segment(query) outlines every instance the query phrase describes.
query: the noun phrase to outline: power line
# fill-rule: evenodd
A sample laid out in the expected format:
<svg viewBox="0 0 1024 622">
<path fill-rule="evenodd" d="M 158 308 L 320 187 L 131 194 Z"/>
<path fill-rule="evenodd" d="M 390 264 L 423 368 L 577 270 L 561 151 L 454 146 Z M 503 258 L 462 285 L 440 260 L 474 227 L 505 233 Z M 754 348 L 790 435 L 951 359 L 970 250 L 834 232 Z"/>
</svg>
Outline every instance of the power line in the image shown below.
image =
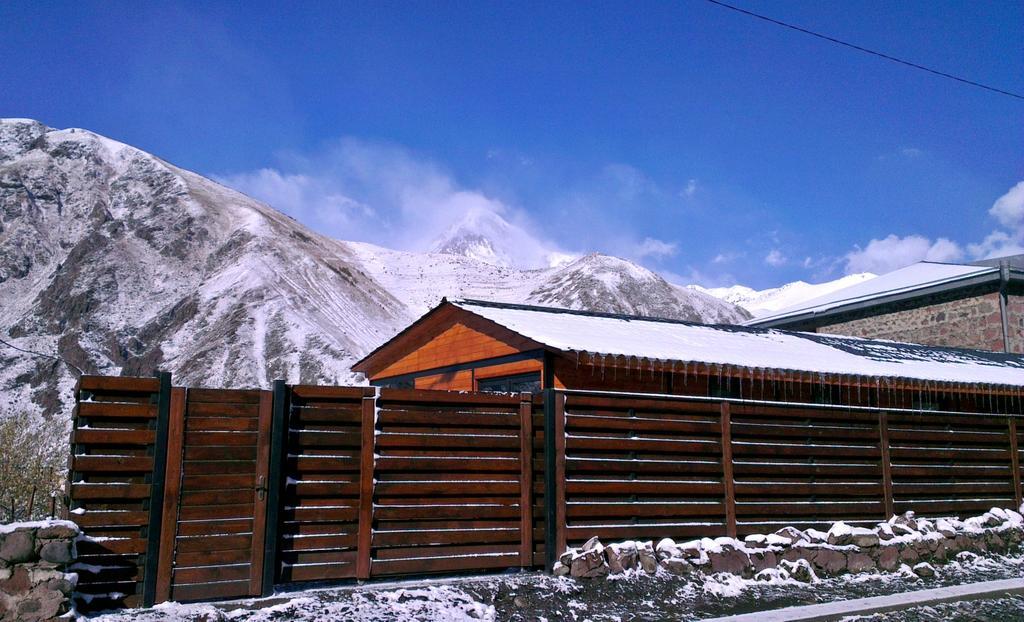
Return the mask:
<svg viewBox="0 0 1024 622">
<path fill-rule="evenodd" d="M 778 20 L 717 0 L 705 0 L 708 2 L 739 13 L 840 45 L 936 75 L 993 92 L 1024 100 L 1024 95 L 1004 90 L 977 82 L 958 76 L 937 70 L 880 52 Z"/>
<path fill-rule="evenodd" d="M 63 363 L 70 368 L 76 371 L 79 376 L 83 375 L 84 371 L 76 365 L 59 355 L 55 356 L 21 348 L 1 339 L 0 340 L 0 344 L 5 345 L 13 349 L 24 353 L 46 358 Z"/>
</svg>

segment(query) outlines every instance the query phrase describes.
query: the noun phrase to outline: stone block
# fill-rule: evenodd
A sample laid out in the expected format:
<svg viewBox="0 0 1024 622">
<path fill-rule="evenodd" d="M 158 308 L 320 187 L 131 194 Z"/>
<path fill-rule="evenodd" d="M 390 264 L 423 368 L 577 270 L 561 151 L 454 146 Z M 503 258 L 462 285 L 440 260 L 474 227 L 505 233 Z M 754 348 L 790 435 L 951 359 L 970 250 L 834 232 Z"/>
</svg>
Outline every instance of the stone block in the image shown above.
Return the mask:
<svg viewBox="0 0 1024 622">
<path fill-rule="evenodd" d="M 23 563 L 31 561 L 35 558 L 34 542 L 32 533 L 28 531 L 16 531 L 6 535 L 0 548 L 0 558 L 11 564 Z"/>
<path fill-rule="evenodd" d="M 80 531 L 76 525 L 68 521 L 58 521 L 50 524 L 39 529 L 36 536 L 41 539 L 67 539 L 72 540 L 80 534 Z"/>
<path fill-rule="evenodd" d="M 872 558 L 864 553 L 856 552 L 850 552 L 847 556 L 847 570 L 852 573 L 868 572 L 877 570 L 876 564 Z"/>
<path fill-rule="evenodd" d="M 689 575 L 693 570 L 693 566 L 683 558 L 668 558 L 660 562 L 659 564 L 669 572 L 676 575 Z"/>
<path fill-rule="evenodd" d="M 729 546 L 723 546 L 720 551 L 709 551 L 708 556 L 712 573 L 718 573 L 722 572 L 740 576 L 752 576 L 753 572 L 753 566 L 748 555 L 744 552 Z"/>
<path fill-rule="evenodd" d="M 605 553 L 611 574 L 615 574 L 622 573 L 637 566 L 638 556 L 638 552 L 635 543 L 630 542 L 619 544 L 613 544 L 605 548 Z"/>
<path fill-rule="evenodd" d="M 657 556 L 653 547 L 652 542 L 646 541 L 647 542 L 637 543 L 637 552 L 639 565 L 647 574 L 655 574 L 657 570 L 658 562 Z"/>
<path fill-rule="evenodd" d="M 596 548 L 585 550 L 579 555 L 573 559 L 570 568 L 570 574 L 575 578 L 593 578 L 606 576 L 609 572 L 608 564 L 606 563 L 603 551 Z"/>
<path fill-rule="evenodd" d="M 66 564 L 72 561 L 73 557 L 72 552 L 72 540 L 51 540 L 42 545 L 39 551 L 39 557 L 45 561 L 57 564 Z"/>
</svg>

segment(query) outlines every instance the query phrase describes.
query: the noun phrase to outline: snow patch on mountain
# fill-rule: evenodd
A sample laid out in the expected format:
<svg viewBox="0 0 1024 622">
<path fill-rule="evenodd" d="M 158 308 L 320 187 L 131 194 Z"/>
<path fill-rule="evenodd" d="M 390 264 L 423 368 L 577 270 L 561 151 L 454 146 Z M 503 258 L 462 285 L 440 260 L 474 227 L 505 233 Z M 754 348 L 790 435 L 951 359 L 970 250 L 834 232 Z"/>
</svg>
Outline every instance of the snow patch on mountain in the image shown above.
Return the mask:
<svg viewBox="0 0 1024 622">
<path fill-rule="evenodd" d="M 690 290 L 702 292 L 744 308 L 755 317 L 760 317 L 871 279 L 878 276 L 872 273 L 857 273 L 824 283 L 812 284 L 802 281 L 795 281 L 776 288 L 757 290 L 741 285 L 735 285 L 730 287 L 706 288 L 696 285 L 687 286 Z"/>
</svg>

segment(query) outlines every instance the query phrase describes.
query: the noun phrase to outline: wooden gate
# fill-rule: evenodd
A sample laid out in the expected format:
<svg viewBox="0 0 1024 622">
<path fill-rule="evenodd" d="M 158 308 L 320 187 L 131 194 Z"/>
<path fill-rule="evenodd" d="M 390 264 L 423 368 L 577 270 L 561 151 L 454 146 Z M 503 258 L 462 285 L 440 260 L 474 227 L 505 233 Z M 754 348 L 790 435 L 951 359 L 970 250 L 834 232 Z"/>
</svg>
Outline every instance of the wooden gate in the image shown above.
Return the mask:
<svg viewBox="0 0 1024 622">
<path fill-rule="evenodd" d="M 157 580 L 157 602 L 169 600 L 186 601 L 257 596 L 262 593 L 272 406 L 270 391 L 192 389 L 172 396 L 163 526 Z"/>
</svg>

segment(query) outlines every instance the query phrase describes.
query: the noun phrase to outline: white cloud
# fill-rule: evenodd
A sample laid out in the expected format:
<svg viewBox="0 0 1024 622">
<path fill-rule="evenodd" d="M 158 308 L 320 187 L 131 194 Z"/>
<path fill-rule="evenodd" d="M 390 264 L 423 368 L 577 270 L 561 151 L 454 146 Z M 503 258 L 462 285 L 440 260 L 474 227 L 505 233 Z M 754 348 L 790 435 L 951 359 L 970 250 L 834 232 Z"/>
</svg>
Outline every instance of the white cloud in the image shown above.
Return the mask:
<svg viewBox="0 0 1024 622">
<path fill-rule="evenodd" d="M 634 255 L 639 258 L 652 258 L 659 259 L 674 256 L 678 251 L 678 246 L 675 242 L 671 243 L 648 237 L 638 244 L 634 250 Z"/>
<path fill-rule="evenodd" d="M 787 262 L 787 259 L 779 249 L 773 249 L 764 258 L 765 263 L 773 267 L 779 267 L 783 265 Z"/>
<path fill-rule="evenodd" d="M 989 212 L 989 214 L 997 219 L 1002 226 L 1013 229 L 1019 229 L 1024 226 L 1024 181 L 1020 181 L 1005 194 L 996 200 Z"/>
<path fill-rule="evenodd" d="M 995 201 L 988 213 L 1004 228 L 992 232 L 979 243 L 969 245 L 968 250 L 971 255 L 977 258 L 989 258 L 1024 253 L 1024 181 L 1021 181 Z"/>
<path fill-rule="evenodd" d="M 548 254 L 561 251 L 554 244 L 545 242 L 535 234 L 536 228 L 525 212 L 477 189 L 461 187 L 443 168 L 400 147 L 346 138 L 333 143 L 319 153 L 308 155 L 291 153 L 281 154 L 281 167 L 217 176 L 217 180 L 265 202 L 324 234 L 340 239 L 367 241 L 402 250 L 424 251 L 453 224 L 472 214 L 491 213 L 509 222 L 516 232 L 516 243 L 510 245 L 516 263 L 526 266 L 546 265 Z"/>
<path fill-rule="evenodd" d="M 698 184 L 696 179 L 691 178 L 687 182 L 682 194 L 687 197 L 693 197 L 696 193 L 698 189 Z"/>
<path fill-rule="evenodd" d="M 883 274 L 922 260 L 944 262 L 953 262 L 962 259 L 964 253 L 958 244 L 945 238 L 940 238 L 934 241 L 919 235 L 909 235 L 904 237 L 892 234 L 882 239 L 873 239 L 863 248 L 858 247 L 845 255 L 845 274 L 868 272 Z"/>
</svg>

